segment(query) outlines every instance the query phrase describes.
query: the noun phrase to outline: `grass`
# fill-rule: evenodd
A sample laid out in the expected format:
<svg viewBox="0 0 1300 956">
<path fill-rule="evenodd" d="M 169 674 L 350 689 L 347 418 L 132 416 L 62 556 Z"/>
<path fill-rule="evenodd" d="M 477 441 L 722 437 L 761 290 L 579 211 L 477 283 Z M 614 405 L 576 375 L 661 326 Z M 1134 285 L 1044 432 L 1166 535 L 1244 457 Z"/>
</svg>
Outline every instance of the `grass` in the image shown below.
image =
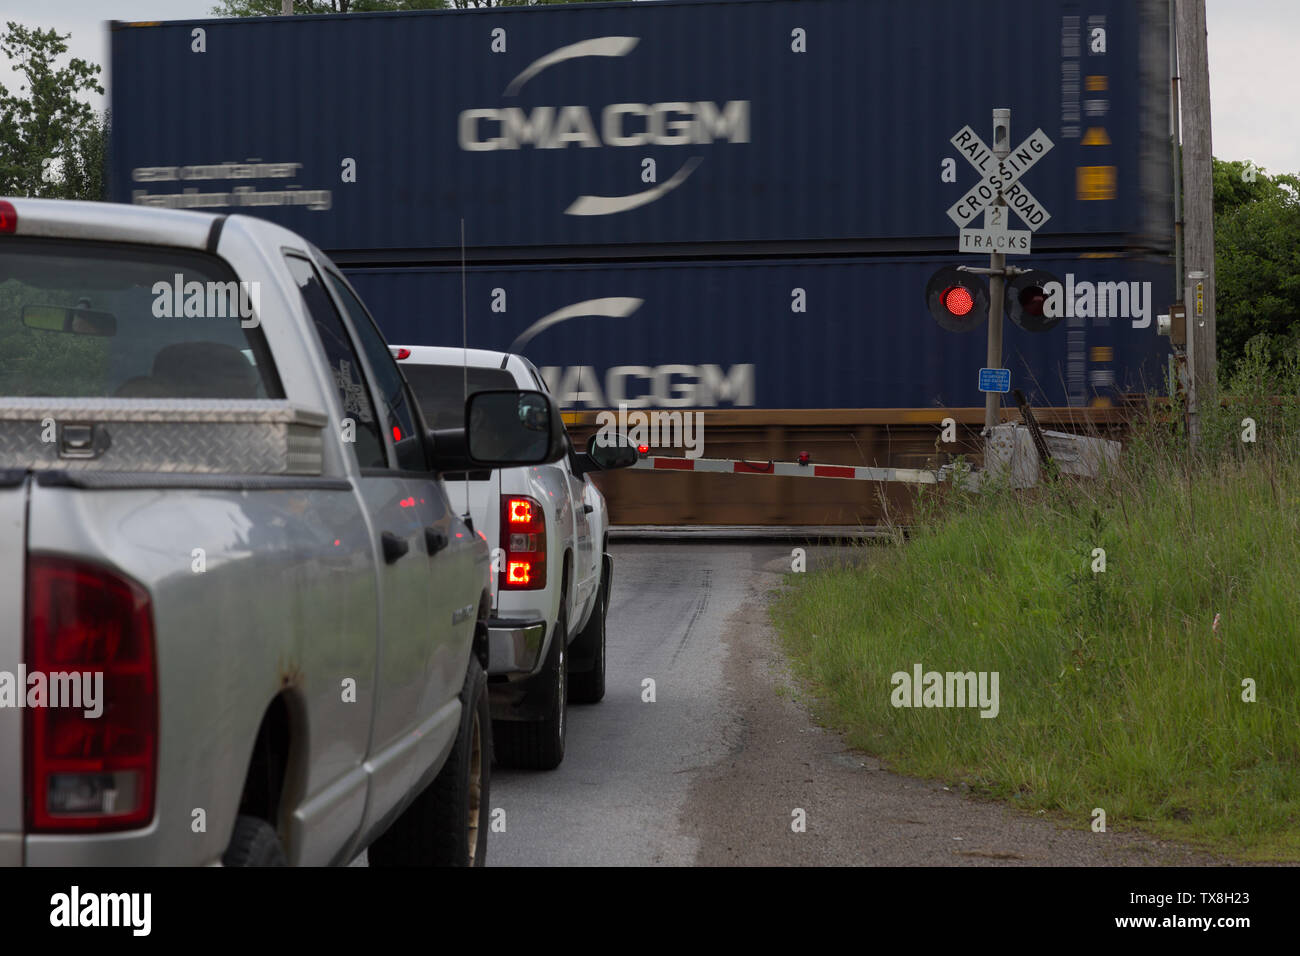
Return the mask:
<svg viewBox="0 0 1300 956">
<path fill-rule="evenodd" d="M 1068 480 L 1022 492 L 1000 489 L 919 498 L 911 537 L 902 547 L 880 548 L 866 565 L 791 576 L 771 612 L 799 674 L 821 701 L 820 714 L 855 746 L 888 760 L 896 771 L 969 784 L 974 791 L 1087 827 L 1095 807 L 1105 809 L 1108 829 L 1136 828 L 1243 859 L 1300 860 L 1300 443 L 1300 389 L 1279 405 L 1240 390 L 1228 407 L 1206 415 L 1201 448 L 1191 455 L 1182 437 L 1154 424 L 1137 428 L 1117 472 L 1091 482 Z M 894 708 L 891 675 L 919 664 L 927 671 L 998 671 L 1001 712 L 990 720 L 969 708 Z M 1241 443 L 1236 423 L 1251 412 L 1260 424 L 1257 442 Z M 1095 548 L 1105 550 L 1105 571 L 1093 572 Z M 1254 682 L 1255 702 L 1244 701 L 1246 679 Z"/>
</svg>

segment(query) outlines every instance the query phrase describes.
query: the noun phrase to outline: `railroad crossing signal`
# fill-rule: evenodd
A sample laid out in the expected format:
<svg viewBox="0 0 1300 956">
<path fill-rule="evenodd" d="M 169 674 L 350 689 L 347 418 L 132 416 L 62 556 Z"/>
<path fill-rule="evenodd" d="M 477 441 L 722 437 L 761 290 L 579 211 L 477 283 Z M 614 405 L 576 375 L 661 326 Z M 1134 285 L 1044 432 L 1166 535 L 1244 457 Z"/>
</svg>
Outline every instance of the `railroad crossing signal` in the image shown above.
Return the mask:
<svg viewBox="0 0 1300 956">
<path fill-rule="evenodd" d="M 1018 180 L 1054 147 L 1047 135 L 1039 128 L 1013 150 L 1006 150 L 1004 158 L 998 159 L 1003 150 L 993 151 L 967 124 L 950 139 L 950 143 L 981 175 L 981 180 L 950 208 L 947 214 L 959 228 L 959 251 L 978 253 L 1027 254 L 1031 251 L 1031 235 L 1051 218 L 1044 206 Z M 1015 212 L 1028 226 L 1028 230 L 1008 229 L 1007 209 Z M 975 217 L 981 210 L 985 213 L 984 229 L 974 227 Z"/>
</svg>

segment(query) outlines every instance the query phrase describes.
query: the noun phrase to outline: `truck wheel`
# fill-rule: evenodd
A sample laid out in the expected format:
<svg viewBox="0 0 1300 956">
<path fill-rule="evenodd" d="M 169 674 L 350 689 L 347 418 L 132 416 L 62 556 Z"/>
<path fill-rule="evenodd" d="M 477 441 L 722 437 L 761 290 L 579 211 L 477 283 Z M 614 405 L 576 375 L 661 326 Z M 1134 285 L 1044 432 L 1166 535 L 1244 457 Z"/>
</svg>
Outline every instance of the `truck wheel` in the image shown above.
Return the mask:
<svg viewBox="0 0 1300 956">
<path fill-rule="evenodd" d="M 534 679 L 547 685 L 547 709 L 543 719 L 531 721 L 497 721 L 492 724 L 496 756 L 503 766 L 522 769 L 549 770 L 558 767 L 564 756 L 567 721 L 568 670 L 567 617 L 562 602 L 544 669 Z"/>
<path fill-rule="evenodd" d="M 491 753 L 491 730 L 486 675 L 476 657 L 471 653 L 464 687 L 461 694 L 462 712 L 456 741 L 440 773 L 384 833 L 369 846 L 368 857 L 371 866 L 485 866 L 487 849 Z"/>
<path fill-rule="evenodd" d="M 587 625 L 574 642 L 570 650 L 571 660 L 587 660 L 591 662 L 590 669 L 571 674 L 569 680 L 569 702 L 580 704 L 594 704 L 600 702 L 605 695 L 606 621 L 608 606 L 607 582 L 603 576 L 597 589 L 596 602 Z"/>
<path fill-rule="evenodd" d="M 234 831 L 222 858 L 223 867 L 287 867 L 287 860 L 282 845 L 274 828 L 262 819 L 247 815 L 239 815 L 236 820 Z"/>
</svg>

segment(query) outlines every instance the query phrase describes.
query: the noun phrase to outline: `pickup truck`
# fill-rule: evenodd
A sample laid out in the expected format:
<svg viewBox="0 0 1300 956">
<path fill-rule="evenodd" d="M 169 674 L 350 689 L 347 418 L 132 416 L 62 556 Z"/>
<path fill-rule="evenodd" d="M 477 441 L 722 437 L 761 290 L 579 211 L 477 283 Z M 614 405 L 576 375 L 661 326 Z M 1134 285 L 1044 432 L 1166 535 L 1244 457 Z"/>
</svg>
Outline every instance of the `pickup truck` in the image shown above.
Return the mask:
<svg viewBox="0 0 1300 956">
<path fill-rule="evenodd" d="M 366 308 L 333 264 L 301 236 L 259 219 L 108 204 L 0 199 L 0 865 L 346 864 L 368 847 L 371 865 L 478 864 L 485 860 L 492 738 L 486 692 L 489 549 L 446 498 L 439 471 L 543 464 L 568 453 L 555 402 L 539 390 L 496 390 L 475 395 L 459 419 L 431 432 Z"/>
<path fill-rule="evenodd" d="M 595 704 L 605 696 L 605 629 L 614 564 L 608 552 L 609 515 L 603 495 L 588 477 L 591 472 L 634 465 L 638 452 L 622 436 L 596 434 L 581 454 L 568 442 L 567 455 L 548 465 L 473 471 L 446 476 L 449 498 L 469 512 L 476 527 L 493 546 L 492 612 L 487 624 L 490 636 L 489 687 L 496 759 L 504 766 L 551 770 L 562 762 L 565 750 L 568 703 Z M 398 345 L 390 347 L 430 423 L 456 422 L 466 398 L 481 390 L 522 388 L 548 392 L 543 379 L 531 361 L 521 355 L 488 350 Z"/>
</svg>

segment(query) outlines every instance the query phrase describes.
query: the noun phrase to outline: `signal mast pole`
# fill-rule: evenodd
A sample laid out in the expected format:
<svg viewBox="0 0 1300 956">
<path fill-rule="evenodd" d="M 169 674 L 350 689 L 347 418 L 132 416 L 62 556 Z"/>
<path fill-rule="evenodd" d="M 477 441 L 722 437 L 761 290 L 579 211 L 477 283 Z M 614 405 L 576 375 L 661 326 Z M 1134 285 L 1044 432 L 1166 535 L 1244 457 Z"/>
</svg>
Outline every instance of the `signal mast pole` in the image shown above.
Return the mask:
<svg viewBox="0 0 1300 956">
<path fill-rule="evenodd" d="M 993 251 L 990 257 L 990 296 L 987 347 L 987 367 L 993 369 L 1002 368 L 1003 322 L 1006 258 L 1004 253 Z M 1010 154 L 1010 109 L 995 109 L 993 111 L 993 140 L 992 151 L 1000 162 Z M 991 391 L 986 393 L 985 422 L 985 436 L 991 437 L 993 428 L 998 424 L 1000 405 L 1000 393 Z M 990 208 L 996 210 L 998 217 L 1007 217 L 1008 211 L 999 183 L 997 195 Z"/>
</svg>

